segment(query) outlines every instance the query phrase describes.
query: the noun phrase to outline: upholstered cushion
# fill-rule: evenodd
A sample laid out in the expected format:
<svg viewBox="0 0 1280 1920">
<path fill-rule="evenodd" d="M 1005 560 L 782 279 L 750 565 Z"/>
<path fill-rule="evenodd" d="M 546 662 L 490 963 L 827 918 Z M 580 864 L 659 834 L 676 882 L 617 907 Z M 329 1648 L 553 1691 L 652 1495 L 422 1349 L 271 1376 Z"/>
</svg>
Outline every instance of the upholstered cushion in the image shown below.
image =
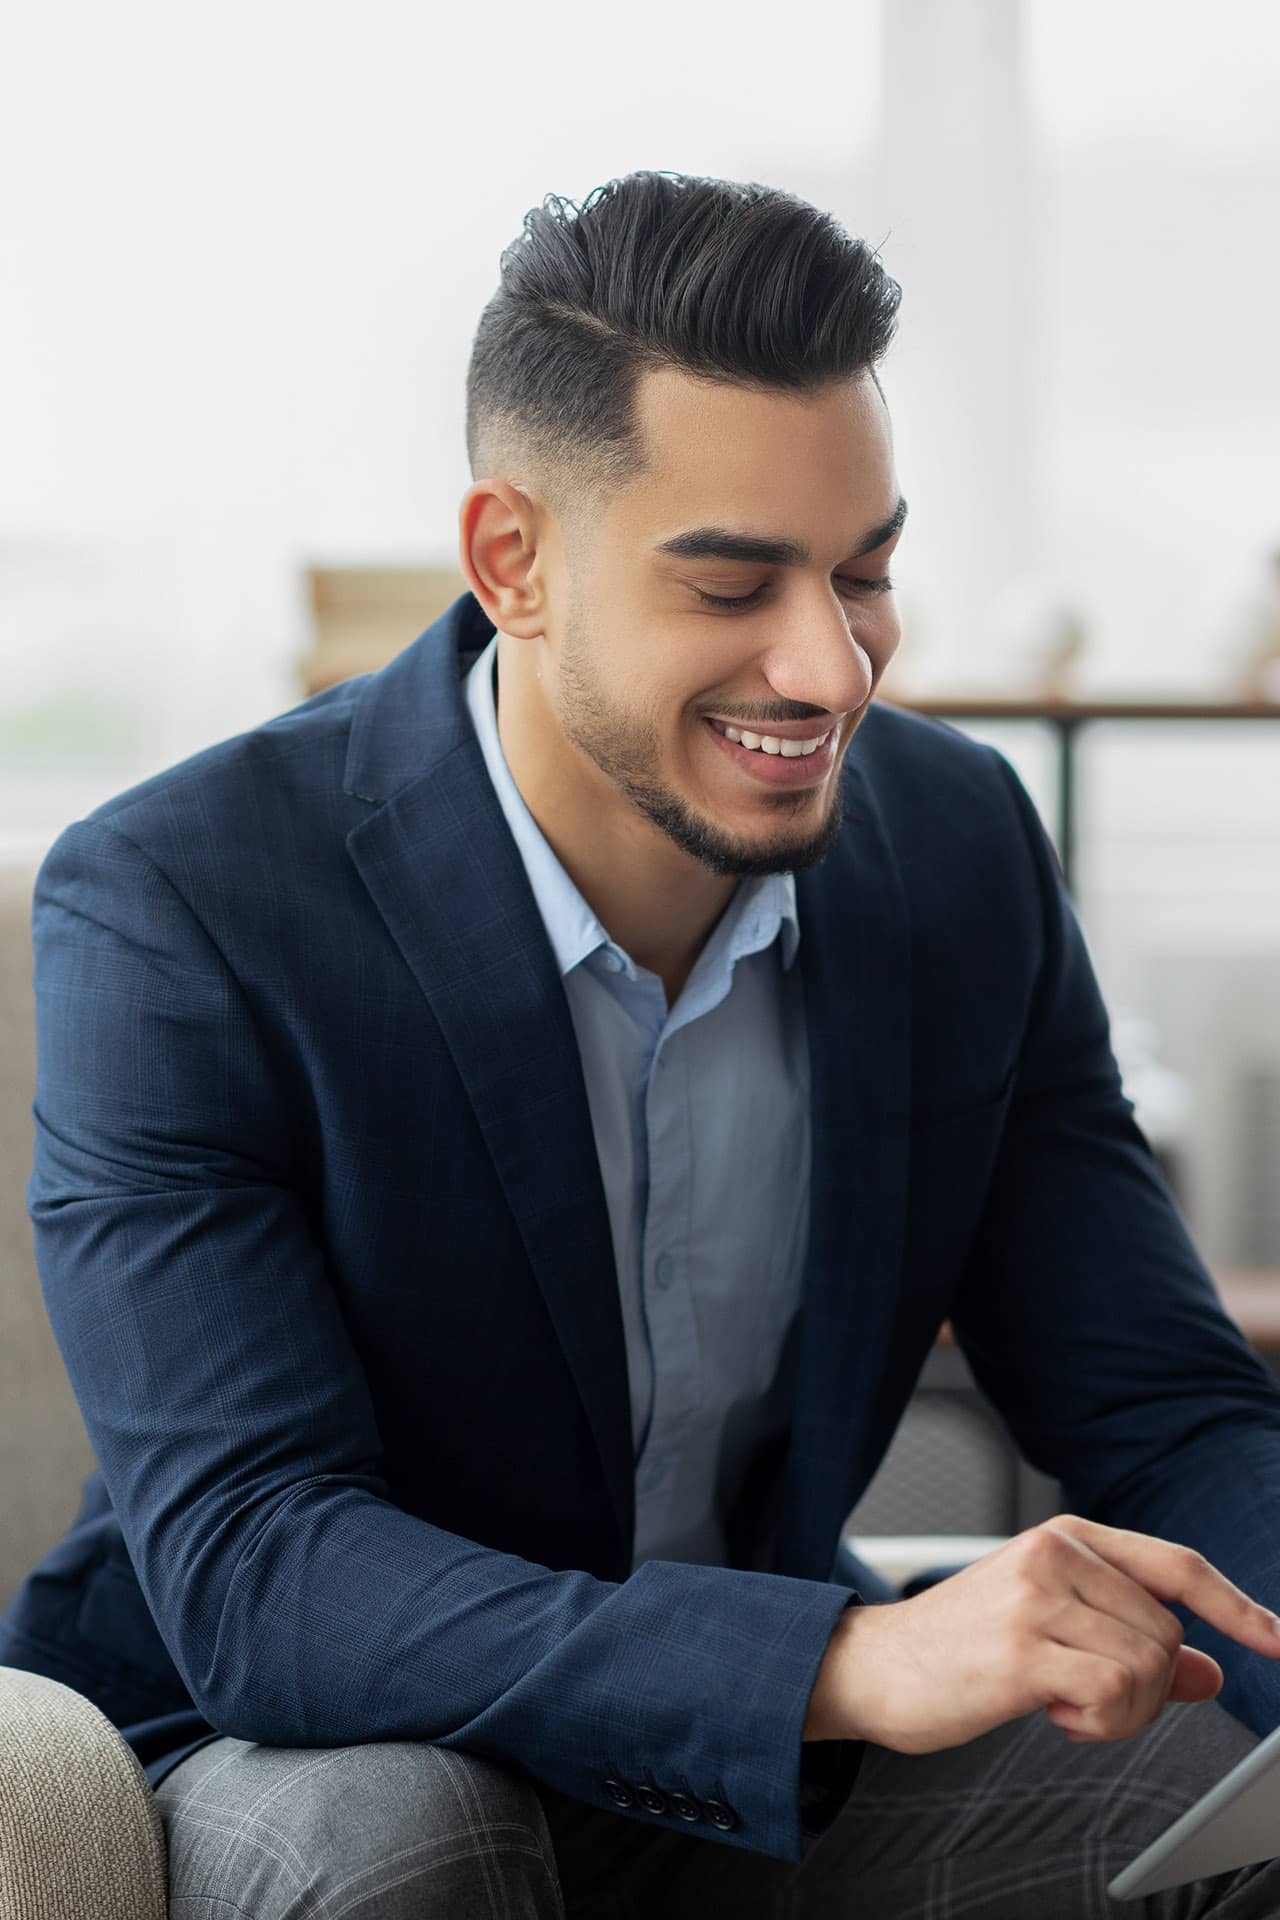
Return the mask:
<svg viewBox="0 0 1280 1920">
<path fill-rule="evenodd" d="M 0 1920 L 157 1920 L 167 1920 L 167 1868 L 163 1828 L 157 1804 L 137 1758 L 110 1723 L 83 1695 L 47 1678 L 0 1665 Z"/>
</svg>

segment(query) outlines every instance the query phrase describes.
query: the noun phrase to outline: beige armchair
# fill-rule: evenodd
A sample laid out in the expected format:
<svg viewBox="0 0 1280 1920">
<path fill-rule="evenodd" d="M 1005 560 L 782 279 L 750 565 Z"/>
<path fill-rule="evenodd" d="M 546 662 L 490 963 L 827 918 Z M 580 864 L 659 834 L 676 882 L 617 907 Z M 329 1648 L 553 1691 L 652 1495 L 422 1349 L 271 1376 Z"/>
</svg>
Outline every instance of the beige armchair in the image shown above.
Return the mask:
<svg viewBox="0 0 1280 1920">
<path fill-rule="evenodd" d="M 139 1761 L 111 1723 L 85 1697 L 51 1679 L 0 1666 L 0 1920 L 166 1920 L 167 1870 L 163 1829 L 158 1806 Z"/>
</svg>

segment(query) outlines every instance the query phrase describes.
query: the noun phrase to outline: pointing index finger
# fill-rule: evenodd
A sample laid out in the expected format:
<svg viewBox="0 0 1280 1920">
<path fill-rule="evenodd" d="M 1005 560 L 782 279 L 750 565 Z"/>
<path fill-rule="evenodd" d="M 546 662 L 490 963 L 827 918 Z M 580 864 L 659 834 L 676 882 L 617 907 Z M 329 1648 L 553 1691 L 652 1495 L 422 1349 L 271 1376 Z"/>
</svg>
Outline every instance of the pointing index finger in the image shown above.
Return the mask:
<svg viewBox="0 0 1280 1920">
<path fill-rule="evenodd" d="M 1073 1515 L 1063 1515 L 1046 1522 L 1050 1528 L 1075 1539 L 1162 1601 L 1181 1603 L 1234 1640 L 1270 1657 L 1280 1658 L 1280 1617 L 1248 1596 L 1195 1549 L 1137 1532 L 1114 1528 Z"/>
</svg>

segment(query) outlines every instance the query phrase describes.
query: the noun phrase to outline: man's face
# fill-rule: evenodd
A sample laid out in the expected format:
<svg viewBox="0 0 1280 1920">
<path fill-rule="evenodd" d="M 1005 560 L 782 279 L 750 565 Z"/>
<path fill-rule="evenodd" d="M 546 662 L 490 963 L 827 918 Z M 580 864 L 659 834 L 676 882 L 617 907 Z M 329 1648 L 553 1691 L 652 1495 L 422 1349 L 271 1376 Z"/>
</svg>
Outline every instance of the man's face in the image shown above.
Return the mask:
<svg viewBox="0 0 1280 1920">
<path fill-rule="evenodd" d="M 667 369 L 642 376 L 636 404 L 653 471 L 613 500 L 567 568 L 560 637 L 548 692 L 563 731 L 616 790 L 684 852 L 719 874 L 754 875 L 812 865 L 830 850 L 841 825 L 840 778 L 844 753 L 901 636 L 892 593 L 885 590 L 896 531 L 861 556 L 858 550 L 895 516 L 899 501 L 887 412 L 875 384 L 865 376 L 805 397 L 700 381 Z M 724 723 L 766 739 L 829 736 L 814 752 L 795 755 L 729 741 Z M 790 544 L 790 557 L 734 557 L 718 552 L 726 537 Z M 740 607 L 712 604 L 712 598 L 745 601 Z"/>
</svg>

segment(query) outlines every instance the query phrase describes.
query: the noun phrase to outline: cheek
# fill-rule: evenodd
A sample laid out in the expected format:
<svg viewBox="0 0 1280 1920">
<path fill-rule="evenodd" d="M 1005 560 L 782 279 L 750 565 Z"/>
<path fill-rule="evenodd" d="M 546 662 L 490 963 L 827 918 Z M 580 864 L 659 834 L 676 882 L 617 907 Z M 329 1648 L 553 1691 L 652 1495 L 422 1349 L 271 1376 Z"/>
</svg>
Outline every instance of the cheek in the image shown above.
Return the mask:
<svg viewBox="0 0 1280 1920">
<path fill-rule="evenodd" d="M 883 610 L 875 622 L 859 638 L 870 658 L 877 680 L 896 652 L 902 637 L 901 618 L 895 606 Z"/>
<path fill-rule="evenodd" d="M 673 716 L 683 715 L 686 731 L 703 713 L 732 708 L 744 698 L 744 690 L 758 674 L 753 652 L 740 631 L 736 637 L 728 632 L 729 619 L 693 622 L 669 644 L 665 644 L 654 654 L 652 688 L 670 727 Z"/>
</svg>

